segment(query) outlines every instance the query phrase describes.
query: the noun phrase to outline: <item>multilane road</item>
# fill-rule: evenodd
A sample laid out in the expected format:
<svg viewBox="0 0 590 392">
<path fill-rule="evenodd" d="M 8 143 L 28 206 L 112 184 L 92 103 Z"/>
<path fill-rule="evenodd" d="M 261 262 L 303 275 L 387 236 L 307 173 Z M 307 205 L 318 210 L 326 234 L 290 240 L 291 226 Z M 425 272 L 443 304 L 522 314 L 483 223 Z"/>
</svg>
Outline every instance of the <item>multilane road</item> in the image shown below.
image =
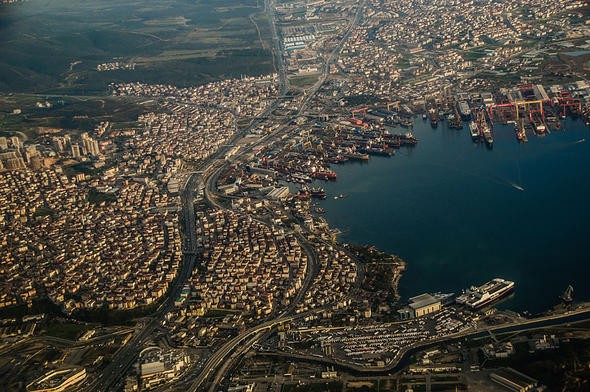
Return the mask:
<svg viewBox="0 0 590 392">
<path fill-rule="evenodd" d="M 313 281 L 314 272 L 310 268 L 306 276 L 305 285 L 302 287 L 287 311 L 273 320 L 267 321 L 235 337 L 225 344 L 211 356 L 189 389 L 189 391 L 198 391 L 221 364 L 225 361 L 227 362 L 216 375 L 211 385 L 211 391 L 222 380 L 227 369 L 256 343 L 260 337 L 259 332 L 271 329 L 275 326 L 302 316 L 303 314 L 296 316 L 288 316 L 289 312 L 295 309 L 296 305 L 300 302 Z M 340 52 L 344 44 L 350 35 L 354 27 L 359 23 L 366 0 L 359 3 L 357 11 L 347 30 L 337 46 L 327 57 L 321 78 L 305 96 L 298 110 L 298 115 L 305 109 L 310 100 L 317 92 L 328 76 L 330 64 Z M 312 244 L 308 243 L 303 237 L 299 236 L 300 243 L 308 255 L 308 265 L 317 271 L 319 263 Z M 214 183 L 212 179 L 216 175 L 212 175 L 209 179 L 205 180 L 205 195 L 211 204 L 221 208 L 220 204 L 213 200 L 212 192 Z M 266 5 L 273 28 L 276 32 L 273 8 L 269 0 L 267 0 Z M 262 144 L 274 135 L 269 135 L 249 147 L 250 152 L 255 146 Z M 239 347 L 245 340 L 254 335 L 259 336 L 251 339 L 244 346 Z M 244 151 L 239 155 L 245 156 L 248 151 Z M 279 103 L 278 99 L 275 104 Z M 282 60 L 280 63 L 282 68 Z"/>
<path fill-rule="evenodd" d="M 181 193 L 182 212 L 181 219 L 184 223 L 184 256 L 180 271 L 169 293 L 155 313 L 151 316 L 141 330 L 132 337 L 130 341 L 115 354 L 111 362 L 96 379 L 85 384 L 83 390 L 88 391 L 98 391 L 119 390 L 123 382 L 123 376 L 133 363 L 142 347 L 149 341 L 164 315 L 173 308 L 174 302 L 191 274 L 196 261 L 194 195 L 200 179 L 198 173 L 191 173 Z M 229 341 L 209 359 L 190 389 L 196 391 L 231 353 L 247 338 L 269 329 L 283 322 L 291 321 L 294 316 L 285 316 L 303 297 L 307 289 L 302 288 L 287 312 L 283 312 L 280 316 L 251 329 Z M 233 137 L 229 144 L 235 144 L 263 121 L 277 108 L 288 88 L 285 66 L 276 25 L 275 13 L 272 0 L 266 0 L 265 5 L 271 27 L 280 85 L 280 96 L 255 118 L 247 128 Z M 329 72 L 330 64 L 341 49 L 353 28 L 358 22 L 365 2 L 363 1 L 341 41 L 328 57 L 320 80 L 306 95 L 299 109 L 300 113 L 323 84 Z M 303 247 L 309 258 L 309 270 L 305 282 L 305 288 L 311 285 L 314 269 L 317 269 L 318 262 L 312 244 L 304 243 Z M 225 149 L 221 149 L 200 166 L 205 183 L 215 171 L 215 161 L 226 153 Z M 258 339 L 251 339 L 245 347 L 241 349 L 240 354 L 248 350 Z M 250 151 L 273 135 L 268 135 L 247 149 Z M 216 379 L 222 379 L 223 371 L 217 375 Z M 207 197 L 207 185 L 204 191 Z M 240 155 L 245 156 L 246 150 Z"/>
<path fill-rule="evenodd" d="M 142 329 L 131 338 L 115 355 L 112 361 L 106 366 L 101 375 L 83 388 L 87 391 L 100 390 L 119 390 L 123 382 L 122 377 L 135 360 L 139 352 L 151 337 L 164 315 L 174 307 L 174 299 L 178 297 L 182 289 L 192 272 L 196 259 L 196 253 L 194 233 L 195 232 L 194 193 L 198 185 L 198 174 L 191 174 L 181 192 L 182 213 L 181 218 L 184 222 L 185 228 L 183 250 L 184 255 L 181 268 L 166 297 L 155 313 L 150 317 Z"/>
</svg>

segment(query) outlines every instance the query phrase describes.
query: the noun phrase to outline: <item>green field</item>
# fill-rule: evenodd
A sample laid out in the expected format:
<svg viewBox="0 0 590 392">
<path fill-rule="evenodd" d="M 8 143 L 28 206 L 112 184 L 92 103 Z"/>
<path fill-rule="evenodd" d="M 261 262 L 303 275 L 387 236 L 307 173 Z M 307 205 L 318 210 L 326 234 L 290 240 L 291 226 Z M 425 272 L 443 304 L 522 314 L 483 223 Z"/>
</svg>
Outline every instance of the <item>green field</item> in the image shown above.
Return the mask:
<svg viewBox="0 0 590 392">
<path fill-rule="evenodd" d="M 95 1 L 71 0 L 32 0 L 0 8 L 0 91 L 87 95 L 92 94 L 104 95 L 110 82 L 138 81 L 152 83 L 168 83 L 183 86 L 199 84 L 214 80 L 247 74 L 256 75 L 273 72 L 269 49 L 269 27 L 257 0 L 165 0 L 155 2 L 146 2 L 134 0 L 101 0 Z M 116 61 L 136 64 L 135 70 L 96 71 L 96 65 Z"/>
<path fill-rule="evenodd" d="M 318 81 L 319 75 L 310 75 L 306 76 L 297 76 L 289 78 L 289 81 L 292 86 L 302 88 L 308 88 L 312 86 Z"/>
<path fill-rule="evenodd" d="M 45 327 L 45 335 L 51 336 L 64 339 L 75 340 L 85 332 L 93 328 L 87 325 L 69 323 L 63 322 L 65 323 L 52 322 Z"/>
<path fill-rule="evenodd" d="M 22 94 L 0 95 L 0 136 L 12 136 L 18 130 L 33 139 L 37 133 L 46 129 L 65 129 L 76 132 L 89 131 L 95 128 L 97 124 L 103 121 L 108 121 L 116 124 L 113 128 L 122 127 L 132 128 L 138 126 L 136 122 L 138 115 L 153 110 L 157 101 L 130 97 L 90 97 L 60 96 L 50 97 Z M 46 101 L 52 104 L 52 108 L 35 108 L 35 102 Z M 13 109 L 21 109 L 23 114 L 12 114 Z"/>
</svg>

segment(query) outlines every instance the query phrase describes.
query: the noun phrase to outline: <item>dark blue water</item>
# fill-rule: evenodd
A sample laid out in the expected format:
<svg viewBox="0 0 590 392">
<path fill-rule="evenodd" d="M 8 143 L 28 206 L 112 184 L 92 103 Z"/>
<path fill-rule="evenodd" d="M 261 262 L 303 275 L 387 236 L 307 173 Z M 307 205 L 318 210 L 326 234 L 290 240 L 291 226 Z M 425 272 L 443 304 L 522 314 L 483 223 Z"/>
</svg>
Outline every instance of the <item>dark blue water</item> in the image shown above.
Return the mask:
<svg viewBox="0 0 590 392">
<path fill-rule="evenodd" d="M 408 267 L 400 283 L 400 292 L 405 298 L 427 291 L 457 292 L 471 285 L 484 283 L 495 276 L 516 281 L 515 296 L 504 305 L 515 310 L 541 311 L 558 302 L 557 298 L 569 284 L 573 284 L 576 300 L 590 300 L 588 249 L 590 242 L 590 131 L 581 121 L 567 120 L 564 131 L 554 132 L 543 137 L 529 136 L 529 143 L 518 144 L 512 126 L 496 126 L 493 151 L 472 143 L 466 125 L 463 131 L 449 130 L 443 122 L 436 130 L 418 118 L 413 134 L 420 139 L 418 145 L 410 149 L 402 148 L 394 158 L 374 157 L 367 164 L 349 163 L 332 167 L 338 174 L 338 182 L 323 184 L 329 196 L 322 204 L 326 211 L 326 218 L 331 225 L 343 231 L 340 241 L 374 245 L 384 251 L 399 255 L 407 261 Z M 349 194 L 345 199 L 334 200 L 332 195 Z"/>
</svg>

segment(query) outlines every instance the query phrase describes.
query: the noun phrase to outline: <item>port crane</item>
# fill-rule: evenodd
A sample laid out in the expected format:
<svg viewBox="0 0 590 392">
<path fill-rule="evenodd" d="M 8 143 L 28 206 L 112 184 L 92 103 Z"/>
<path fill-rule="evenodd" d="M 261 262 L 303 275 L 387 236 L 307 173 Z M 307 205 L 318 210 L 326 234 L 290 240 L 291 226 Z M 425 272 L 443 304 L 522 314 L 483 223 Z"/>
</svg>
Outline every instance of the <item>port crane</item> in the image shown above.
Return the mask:
<svg viewBox="0 0 590 392">
<path fill-rule="evenodd" d="M 510 112 L 515 110 L 516 105 L 513 103 L 503 103 L 499 104 L 494 104 L 489 106 L 489 115 L 491 122 L 494 118 L 493 113 L 494 109 L 499 109 L 502 113 L 503 115 L 506 111 Z"/>
<path fill-rule="evenodd" d="M 559 298 L 563 301 L 567 303 L 569 303 L 573 301 L 573 292 L 574 290 L 572 285 L 568 285 L 568 286 L 564 292 Z"/>
<path fill-rule="evenodd" d="M 366 114 L 368 109 L 368 107 L 362 107 L 364 108 L 355 109 L 351 111 L 352 117 L 352 119 L 356 119 L 355 115 L 358 113 L 363 113 L 363 119 Z"/>
<path fill-rule="evenodd" d="M 352 116 L 348 121 L 354 125 L 361 126 L 367 129 L 368 125 L 360 118 L 354 116 L 358 113 L 363 113 L 363 118 L 362 116 L 363 120 L 368 110 L 368 107 L 364 107 L 356 109 L 355 109 L 351 111 Z"/>
<path fill-rule="evenodd" d="M 387 110 L 390 111 L 391 109 L 391 107 L 393 107 L 397 110 L 399 110 L 399 106 L 401 102 L 398 100 L 399 101 L 391 102 L 387 103 Z"/>
<path fill-rule="evenodd" d="M 580 98 L 573 98 L 569 90 L 566 89 L 559 92 L 558 100 L 559 106 L 563 108 L 562 117 L 565 118 L 566 116 L 566 110 L 568 107 L 573 108 L 577 108 L 580 112 L 582 108 L 582 104 Z"/>
<path fill-rule="evenodd" d="M 533 96 L 534 98 L 534 85 L 531 83 L 523 83 L 518 86 L 519 89 L 523 98 L 526 99 L 529 97 Z"/>
<path fill-rule="evenodd" d="M 521 105 L 524 109 L 525 113 L 528 111 L 530 117 L 532 112 L 536 112 L 540 113 L 544 122 L 545 119 L 544 108 L 543 106 L 544 100 L 525 100 L 523 101 L 518 101 L 514 102 L 516 109 L 516 115 L 517 121 L 519 118 Z M 534 105 L 538 105 L 536 108 L 532 107 Z"/>
</svg>

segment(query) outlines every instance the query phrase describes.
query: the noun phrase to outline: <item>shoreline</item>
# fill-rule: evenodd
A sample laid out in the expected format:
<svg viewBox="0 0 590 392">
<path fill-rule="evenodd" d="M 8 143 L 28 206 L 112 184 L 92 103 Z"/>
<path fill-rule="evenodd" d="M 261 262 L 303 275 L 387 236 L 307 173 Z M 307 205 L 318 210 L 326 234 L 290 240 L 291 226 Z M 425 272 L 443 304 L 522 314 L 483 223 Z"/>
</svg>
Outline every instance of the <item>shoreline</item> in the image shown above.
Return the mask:
<svg viewBox="0 0 590 392">
<path fill-rule="evenodd" d="M 534 137 L 532 142 L 525 144 L 518 144 L 509 126 L 498 124 L 498 145 L 495 150 L 502 151 L 494 156 L 494 151 L 486 151 L 482 143 L 476 144 L 472 143 L 467 132 L 450 129 L 444 124 L 437 129 L 430 130 L 425 125 L 421 126 L 422 122 L 419 118 L 415 118 L 414 132 L 420 139 L 419 147 L 424 140 L 430 143 L 424 150 L 438 149 L 446 150 L 446 146 L 442 148 L 439 141 L 442 137 L 443 146 L 448 145 L 451 149 L 464 151 L 471 150 L 477 153 L 477 157 L 482 156 L 480 166 L 487 168 L 484 163 L 488 161 L 495 162 L 494 165 L 502 167 L 511 164 L 510 154 L 516 154 L 522 162 L 517 167 L 515 162 L 515 176 L 521 176 L 521 168 L 525 191 L 521 191 L 508 184 L 508 180 L 483 177 L 486 173 L 476 176 L 467 170 L 460 170 L 445 164 L 444 159 L 439 168 L 448 171 L 463 182 L 467 182 L 472 186 L 489 188 L 501 195 L 509 194 L 507 197 L 524 199 L 531 196 L 529 192 L 534 192 L 532 180 L 526 173 L 526 158 L 539 153 L 548 154 L 553 154 L 556 148 L 572 148 L 576 146 L 583 146 L 580 141 L 583 132 L 587 130 L 580 118 L 568 118 L 564 123 L 563 132 L 555 132 L 547 137 Z M 391 241 L 385 242 L 388 236 L 380 232 L 373 236 L 374 230 L 380 230 L 379 224 L 365 218 L 365 224 L 370 225 L 370 230 L 362 228 L 360 237 L 351 228 L 357 222 L 344 214 L 351 209 L 359 209 L 359 198 L 368 199 L 360 201 L 360 206 L 368 205 L 363 211 L 374 210 L 373 203 L 374 198 L 371 190 L 367 191 L 366 186 L 380 186 L 379 182 L 388 181 L 389 177 L 381 177 L 366 172 L 365 164 L 371 163 L 372 158 L 369 162 L 349 162 L 354 164 L 331 165 L 339 177 L 337 181 L 315 181 L 312 185 L 325 187 L 328 194 L 327 199 L 318 203 L 325 212 L 321 217 L 328 225 L 332 233 L 339 232 L 338 241 L 349 245 L 359 244 L 376 247 L 380 250 L 391 255 L 402 254 L 407 267 L 416 258 L 409 254 L 407 242 L 402 244 L 402 249 L 392 251 L 391 247 L 398 248 Z M 508 260 L 515 259 L 512 263 L 503 260 L 497 263 L 490 265 L 490 271 L 487 275 L 480 273 L 471 280 L 461 277 L 455 277 L 450 285 L 443 287 L 433 286 L 430 290 L 425 282 L 411 294 L 427 291 L 455 291 L 473 284 L 482 283 L 488 278 L 499 276 L 505 277 L 518 282 L 521 290 L 518 296 L 503 308 L 519 311 L 529 311 L 534 314 L 543 312 L 559 303 L 552 298 L 556 298 L 570 282 L 571 277 L 563 277 L 564 282 L 554 286 L 554 296 L 547 295 L 538 302 L 527 303 L 526 299 L 531 297 L 533 291 L 531 287 L 538 283 L 519 275 L 528 268 L 529 260 L 533 258 L 526 255 L 525 263 L 520 263 L 519 254 L 523 253 L 529 246 L 523 247 L 519 246 L 515 252 L 509 252 Z M 371 169 L 385 175 L 392 170 L 400 170 L 401 175 L 407 175 L 406 167 L 424 165 L 424 155 L 431 152 L 420 151 L 420 160 L 416 160 L 420 147 L 415 149 L 417 154 L 399 153 L 400 157 L 391 157 L 391 163 L 383 159 L 376 160 L 372 163 L 380 162 Z M 435 256 L 433 251 L 425 251 L 419 250 L 418 257 L 422 256 L 413 272 L 413 278 L 408 281 L 401 281 L 402 275 L 408 278 L 406 267 L 399 275 L 394 283 L 397 289 L 398 299 L 403 296 L 411 296 L 407 291 L 410 286 L 406 283 L 416 279 L 416 274 L 423 274 L 428 265 L 424 265 L 424 254 L 430 254 Z M 351 195 L 350 199 L 357 199 L 352 204 L 345 200 L 332 201 L 332 196 L 339 194 Z M 440 256 L 439 259 L 446 259 L 450 264 L 455 256 L 453 252 L 448 256 Z M 464 262 L 460 261 L 449 265 L 456 271 Z M 394 161 L 402 156 L 405 162 L 401 165 Z M 486 256 L 485 261 L 491 257 L 499 258 L 497 255 Z M 489 169 L 484 169 L 492 172 L 497 169 L 493 166 Z M 585 299 L 585 293 L 581 293 L 580 299 Z M 383 247 L 383 243 L 388 243 L 392 246 Z M 466 272 L 472 271 L 466 264 Z M 412 222 L 409 227 L 415 227 L 416 223 Z M 498 223 L 492 220 L 492 227 Z M 404 241 L 397 237 L 395 241 Z M 454 283 L 462 280 L 466 283 Z M 500 154 L 508 154 L 506 158 Z M 551 167 L 559 167 L 553 163 Z M 406 213 L 402 218 L 408 218 Z M 434 268 L 440 268 L 437 263 Z M 519 180 L 509 179 L 514 182 Z M 487 225 L 482 229 L 487 230 Z M 338 222 L 334 222 L 336 216 Z M 431 277 L 430 282 L 435 278 Z"/>
</svg>

